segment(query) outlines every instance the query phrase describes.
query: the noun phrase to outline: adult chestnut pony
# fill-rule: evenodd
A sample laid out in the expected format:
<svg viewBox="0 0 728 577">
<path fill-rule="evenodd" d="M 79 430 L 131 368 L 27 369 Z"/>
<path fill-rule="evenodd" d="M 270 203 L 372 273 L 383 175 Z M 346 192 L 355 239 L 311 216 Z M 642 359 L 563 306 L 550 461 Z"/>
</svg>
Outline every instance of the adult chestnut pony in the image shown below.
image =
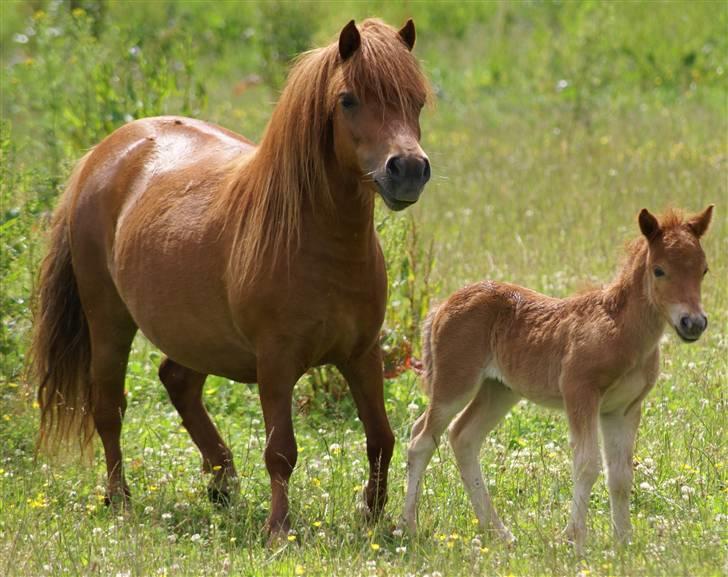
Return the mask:
<svg viewBox="0 0 728 577">
<path fill-rule="evenodd" d="M 87 441 L 95 428 L 103 443 L 108 474 L 108 499 L 126 499 L 130 493 L 123 475 L 120 435 L 126 403 L 124 393 L 125 370 L 133 337 L 138 328 L 167 355 L 158 373 L 203 459 L 204 467 L 215 474 L 208 490 L 212 499 L 225 501 L 236 474 L 231 454 L 206 412 L 200 396 L 207 373 L 258 385 L 267 436 L 265 460 L 271 481 L 272 502 L 267 527 L 274 534 L 289 529 L 287 485 L 297 458 L 291 411 L 293 386 L 308 367 L 334 363 L 347 379 L 366 433 L 370 473 L 365 495 L 369 513 L 376 518 L 385 503 L 388 469 L 394 442 L 383 402 L 383 367 L 378 339 L 386 303 L 386 272 L 372 221 L 376 191 L 392 210 L 402 210 L 416 201 L 430 175 L 429 161 L 419 145 L 419 113 L 428 95 L 427 84 L 412 53 L 416 33 L 411 19 L 398 31 L 377 20 L 366 20 L 359 30 L 351 20 L 334 44 L 303 54 L 295 64 L 259 146 L 221 127 L 188 118 L 164 117 L 137 120 L 115 131 L 78 162 L 55 215 L 50 249 L 42 267 L 32 357 L 40 385 L 41 441 L 50 445 L 78 434 Z"/>
<path fill-rule="evenodd" d="M 672 211 L 659 220 L 644 208 L 638 217 L 642 235 L 631 246 L 626 263 L 616 279 L 608 286 L 565 299 L 551 298 L 519 286 L 493 282 L 478 283 L 459 290 L 428 315 L 423 334 L 426 391 L 432 402 L 414 425 L 408 455 L 408 486 L 403 521 L 412 532 L 416 527 L 416 508 L 422 476 L 436 446 L 438 438 L 457 414 L 448 434 L 461 474 L 482 529 L 492 529 L 507 542 L 514 538 L 493 509 L 477 456 L 486 436 L 520 398 L 565 410 L 568 419 L 573 457 L 574 488 L 571 517 L 566 533 L 580 552 L 585 541 L 587 505 L 600 467 L 597 427 L 601 426 L 614 533 L 618 541 L 626 541 L 630 535 L 629 498 L 632 481 L 633 449 L 641 413 L 641 404 L 657 379 L 659 368 L 659 342 L 667 324 L 672 325 L 683 341 L 696 342 L 708 324 L 701 303 L 701 283 L 708 266 L 699 240 L 710 224 L 713 206 L 687 219 Z"/>
</svg>

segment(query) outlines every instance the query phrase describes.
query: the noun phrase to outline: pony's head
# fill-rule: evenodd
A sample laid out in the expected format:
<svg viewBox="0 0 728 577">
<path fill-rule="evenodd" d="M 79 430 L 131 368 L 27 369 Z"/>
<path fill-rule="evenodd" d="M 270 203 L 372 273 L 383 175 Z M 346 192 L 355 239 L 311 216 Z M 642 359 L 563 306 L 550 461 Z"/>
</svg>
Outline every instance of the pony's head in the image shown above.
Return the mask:
<svg viewBox="0 0 728 577">
<path fill-rule="evenodd" d="M 701 304 L 701 283 L 708 270 L 706 258 L 699 240 L 707 230 L 712 217 L 713 204 L 700 213 L 686 218 L 676 211 L 670 211 L 659 220 L 646 209 L 642 209 L 639 215 L 639 226 L 648 243 L 646 270 L 648 297 L 672 326 L 683 341 L 689 342 L 696 341 L 707 327 L 707 318 Z"/>
<path fill-rule="evenodd" d="M 373 183 L 388 207 L 394 210 L 401 210 L 417 201 L 431 174 L 429 160 L 419 144 L 420 135 L 419 116 L 428 96 L 427 84 L 411 51 L 415 42 L 415 28 L 411 19 L 398 31 L 376 20 L 365 20 L 359 31 L 352 19 L 341 31 L 337 46 L 338 58 L 337 69 L 331 80 L 329 95 L 333 108 L 333 145 L 338 162 L 358 174 L 363 181 Z"/>
</svg>

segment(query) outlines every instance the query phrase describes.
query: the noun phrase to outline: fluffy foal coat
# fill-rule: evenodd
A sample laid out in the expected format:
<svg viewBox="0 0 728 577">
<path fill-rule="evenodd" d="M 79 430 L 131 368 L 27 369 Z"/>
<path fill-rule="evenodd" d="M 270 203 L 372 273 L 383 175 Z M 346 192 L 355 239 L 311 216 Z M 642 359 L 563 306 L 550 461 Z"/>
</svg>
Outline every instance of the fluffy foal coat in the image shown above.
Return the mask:
<svg viewBox="0 0 728 577">
<path fill-rule="evenodd" d="M 561 407 L 567 414 L 573 456 L 573 495 L 571 518 L 565 533 L 580 552 L 585 541 L 587 508 L 591 490 L 600 470 L 598 431 L 601 427 L 614 533 L 619 542 L 627 540 L 630 534 L 629 499 L 633 476 L 632 459 L 642 402 L 656 381 L 659 368 L 659 342 L 667 324 L 672 325 L 684 341 L 696 341 L 708 323 L 701 306 L 700 289 L 707 265 L 699 240 L 709 226 L 713 205 L 686 220 L 672 210 L 659 221 L 645 209 L 638 215 L 642 236 L 630 245 L 626 262 L 615 281 L 603 288 L 564 299 L 552 298 L 516 285 L 484 281 L 459 290 L 429 314 L 423 330 L 425 374 L 424 385 L 431 402 L 425 413 L 415 422 L 408 454 L 408 483 L 403 522 L 413 532 L 416 527 L 416 508 L 423 474 L 441 434 L 457 414 L 448 434 L 463 480 L 482 529 L 492 528 L 506 542 L 514 539 L 493 508 L 479 465 L 479 451 L 486 436 L 521 397 L 549 407 Z"/>
</svg>

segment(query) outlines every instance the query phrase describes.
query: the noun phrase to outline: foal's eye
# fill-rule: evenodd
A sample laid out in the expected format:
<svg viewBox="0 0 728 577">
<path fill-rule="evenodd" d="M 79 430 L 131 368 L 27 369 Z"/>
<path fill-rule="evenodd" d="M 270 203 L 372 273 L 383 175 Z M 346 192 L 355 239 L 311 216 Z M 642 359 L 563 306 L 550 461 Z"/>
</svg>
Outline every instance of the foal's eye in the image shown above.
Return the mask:
<svg viewBox="0 0 728 577">
<path fill-rule="evenodd" d="M 710 268 L 706 267 L 703 273 L 704 277 L 709 271 L 709 269 Z"/>
<path fill-rule="evenodd" d="M 653 269 L 654 276 L 659 278 L 665 276 L 665 272 L 664 271 L 661 267 L 657 266 Z"/>
<path fill-rule="evenodd" d="M 353 109 L 358 103 L 357 99 L 353 94 L 349 93 L 345 93 L 340 96 L 340 101 L 343 108 L 348 109 Z"/>
</svg>

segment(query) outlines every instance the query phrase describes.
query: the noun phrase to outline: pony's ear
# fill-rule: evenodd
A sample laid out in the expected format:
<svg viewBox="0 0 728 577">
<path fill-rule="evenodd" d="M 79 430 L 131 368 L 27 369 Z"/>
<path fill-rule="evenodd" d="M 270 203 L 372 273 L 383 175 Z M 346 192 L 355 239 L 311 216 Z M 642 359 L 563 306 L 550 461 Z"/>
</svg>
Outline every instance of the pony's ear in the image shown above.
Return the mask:
<svg viewBox="0 0 728 577">
<path fill-rule="evenodd" d="M 413 49 L 415 43 L 416 37 L 415 26 L 413 20 L 410 18 L 399 31 L 399 35 L 408 47 L 410 51 Z"/>
<path fill-rule="evenodd" d="M 691 217 L 687 222 L 687 226 L 698 238 L 702 237 L 707 230 L 711 222 L 714 205 L 711 204 L 702 212 Z"/>
<path fill-rule="evenodd" d="M 353 55 L 360 46 L 361 42 L 361 37 L 354 20 L 351 20 L 342 30 L 339 37 L 339 52 L 343 62 Z"/>
<path fill-rule="evenodd" d="M 650 241 L 654 240 L 659 235 L 661 231 L 659 223 L 656 217 L 649 212 L 645 207 L 640 211 L 638 219 L 640 228 L 643 235 Z"/>
</svg>

